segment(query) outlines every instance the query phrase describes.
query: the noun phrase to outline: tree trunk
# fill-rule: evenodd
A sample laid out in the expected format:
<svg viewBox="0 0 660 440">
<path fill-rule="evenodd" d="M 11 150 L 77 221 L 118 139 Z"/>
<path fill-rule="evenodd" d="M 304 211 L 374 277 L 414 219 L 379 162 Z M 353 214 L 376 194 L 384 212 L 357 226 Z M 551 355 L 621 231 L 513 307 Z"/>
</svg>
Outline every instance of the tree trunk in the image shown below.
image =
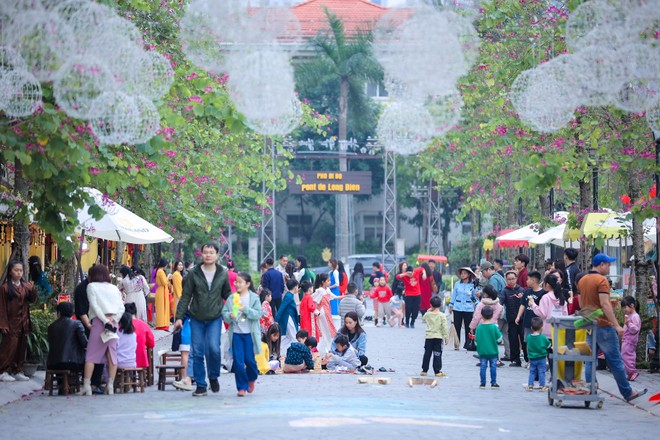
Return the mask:
<svg viewBox="0 0 660 440">
<path fill-rule="evenodd" d="M 505 176 L 507 199 L 509 201 L 508 205 L 506 220 L 506 227 L 512 226 L 515 222 L 515 209 L 517 205 L 515 195 L 515 190 L 513 187 L 512 178 L 510 170 L 508 166 L 505 167 Z"/>
<path fill-rule="evenodd" d="M 64 283 L 63 288 L 64 292 L 71 294 L 74 292 L 75 288 L 79 281 L 76 271 L 77 267 L 77 260 L 75 255 L 70 257 L 63 260 L 62 267 L 62 275 L 64 279 Z"/>
<path fill-rule="evenodd" d="M 111 272 L 117 274 L 122 265 L 123 255 L 125 247 L 125 243 L 122 241 L 118 241 L 117 243 L 116 241 L 115 256 L 115 263 L 114 267 L 110 268 L 109 268 Z"/>
<path fill-rule="evenodd" d="M 644 239 L 643 222 L 633 216 L 632 223 L 632 230 L 633 252 L 634 259 L 633 266 L 635 277 L 635 296 L 640 301 L 646 301 L 652 291 L 649 278 L 650 272 L 649 263 L 646 259 L 644 248 Z M 641 190 L 639 176 L 632 172 L 629 181 L 629 195 L 633 204 L 638 201 L 641 195 Z"/>
<path fill-rule="evenodd" d="M 28 275 L 28 266 L 27 262 L 29 254 L 30 230 L 28 220 L 14 221 L 14 246 L 18 248 L 17 258 L 23 263 L 24 271 L 24 278 L 27 279 Z M 28 201 L 28 182 L 24 179 L 23 172 L 23 164 L 16 158 L 14 163 L 15 167 L 14 193 L 20 196 L 20 198 L 26 202 Z"/>
<path fill-rule="evenodd" d="M 338 194 L 338 211 L 336 217 L 336 244 L 337 258 L 345 262 L 348 261 L 349 246 L 348 207 L 348 194 Z M 347 78 L 342 78 L 340 86 L 338 127 L 339 153 L 341 157 L 339 160 L 339 171 L 343 173 L 347 171 L 347 163 L 345 146 L 342 145 L 346 139 L 347 133 L 348 105 L 349 84 Z"/>
<path fill-rule="evenodd" d="M 533 265 L 536 269 L 542 272 L 541 269 L 544 269 L 545 265 L 545 261 L 546 245 L 538 245 L 535 249 L 535 261 Z M 541 208 L 541 213 L 542 217 L 549 218 L 550 216 L 550 200 L 549 195 L 545 196 L 539 196 L 539 205 Z M 544 228 L 542 224 L 539 224 L 539 228 L 538 230 L 539 234 L 544 232 Z"/>
<path fill-rule="evenodd" d="M 588 177 L 584 177 L 578 181 L 579 191 L 579 209 L 584 212 L 587 211 L 591 211 L 593 207 L 592 190 L 591 182 Z M 577 261 L 578 265 L 584 272 L 591 268 L 591 259 L 592 247 L 587 240 L 582 240 L 582 236 L 580 239 L 580 250 Z M 576 159 L 582 160 L 589 157 L 587 151 L 579 143 L 576 147 Z M 581 122 L 579 118 L 577 120 L 578 124 Z"/>
</svg>

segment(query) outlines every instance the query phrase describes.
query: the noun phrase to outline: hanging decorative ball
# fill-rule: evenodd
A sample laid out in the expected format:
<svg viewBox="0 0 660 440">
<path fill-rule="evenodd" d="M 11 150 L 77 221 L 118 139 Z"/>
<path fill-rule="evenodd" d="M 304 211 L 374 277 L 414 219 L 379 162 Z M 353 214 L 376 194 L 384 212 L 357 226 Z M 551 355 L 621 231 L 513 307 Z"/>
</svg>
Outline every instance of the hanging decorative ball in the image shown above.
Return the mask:
<svg viewBox="0 0 660 440">
<path fill-rule="evenodd" d="M 408 155 L 415 154 L 423 150 L 432 136 L 434 131 L 433 117 L 424 106 L 414 103 L 406 101 L 396 101 L 390 103 L 383 111 L 379 119 L 377 127 L 377 135 L 380 143 L 387 149 L 403 155 Z"/>
<path fill-rule="evenodd" d="M 113 90 L 115 83 L 106 65 L 91 56 L 77 56 L 66 63 L 59 71 L 53 85 L 54 96 L 58 105 L 70 116 L 81 119 L 87 119 L 90 113 L 90 109 L 94 100 L 102 93 Z"/>
<path fill-rule="evenodd" d="M 3 73 L 0 77 L 0 104 L 6 115 L 17 118 L 30 116 L 38 109 L 42 102 L 42 92 L 40 82 L 29 72 L 21 70 L 14 70 Z"/>
<path fill-rule="evenodd" d="M 426 102 L 425 106 L 432 118 L 435 131 L 434 136 L 441 136 L 460 123 L 461 117 L 461 113 L 464 102 L 461 95 L 458 90 L 454 90 L 445 95 L 430 96 Z"/>
<path fill-rule="evenodd" d="M 623 17 L 620 11 L 606 1 L 598 0 L 593 0 L 583 3 L 570 13 L 565 28 L 566 42 L 569 47 L 574 50 L 578 50 L 597 45 L 605 41 L 623 29 Z"/>
<path fill-rule="evenodd" d="M 48 82 L 53 81 L 56 73 L 68 58 L 72 55 L 75 45 L 75 39 L 71 29 L 57 14 L 40 10 L 31 10 L 23 12 L 11 17 L 11 21 L 7 26 L 2 28 L 3 33 L 2 38 L 5 43 L 18 52 L 27 65 L 29 71 L 33 73 L 40 81 Z"/>
<path fill-rule="evenodd" d="M 127 143 L 139 129 L 141 122 L 141 118 L 139 110 L 134 98 L 127 95 L 121 92 L 105 92 L 93 101 L 90 111 L 90 126 L 98 141 L 104 144 L 120 144 Z"/>
<path fill-rule="evenodd" d="M 149 98 L 142 96 L 135 96 L 134 99 L 139 115 L 139 120 L 135 128 L 126 141 L 129 144 L 141 144 L 149 141 L 157 133 L 160 128 L 160 115 L 155 105 Z"/>
<path fill-rule="evenodd" d="M 268 136 L 284 136 L 290 133 L 300 125 L 302 114 L 301 104 L 297 97 L 293 97 L 289 106 L 285 106 L 285 112 L 280 115 L 266 119 L 261 120 L 253 119 L 247 119 L 246 123 L 251 129 L 260 134 Z"/>
</svg>

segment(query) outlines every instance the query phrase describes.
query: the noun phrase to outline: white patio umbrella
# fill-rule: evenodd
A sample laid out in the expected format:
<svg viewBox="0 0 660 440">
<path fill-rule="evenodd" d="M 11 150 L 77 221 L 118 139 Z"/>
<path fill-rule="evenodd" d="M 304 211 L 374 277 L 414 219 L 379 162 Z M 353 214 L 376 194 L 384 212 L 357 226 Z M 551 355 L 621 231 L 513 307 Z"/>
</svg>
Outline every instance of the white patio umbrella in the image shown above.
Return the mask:
<svg viewBox="0 0 660 440">
<path fill-rule="evenodd" d="M 497 243 L 501 242 L 507 243 L 509 242 L 516 243 L 515 246 L 528 246 L 530 240 L 535 237 L 539 236 L 538 227 L 539 227 L 538 223 L 533 223 L 498 237 L 495 239 Z"/>
<path fill-rule="evenodd" d="M 564 246 L 565 242 L 563 237 L 566 224 L 562 223 L 549 229 L 535 237 L 529 240 L 530 245 L 542 245 L 551 244 L 560 246 Z"/>
<path fill-rule="evenodd" d="M 89 213 L 89 206 L 85 206 L 78 214 L 78 221 L 85 235 L 97 238 L 134 244 L 145 244 L 167 242 L 173 241 L 173 237 L 147 221 L 107 198 L 99 191 L 93 188 L 84 188 L 85 191 L 94 197 L 96 203 L 106 213 L 101 219 L 97 220 Z"/>
</svg>

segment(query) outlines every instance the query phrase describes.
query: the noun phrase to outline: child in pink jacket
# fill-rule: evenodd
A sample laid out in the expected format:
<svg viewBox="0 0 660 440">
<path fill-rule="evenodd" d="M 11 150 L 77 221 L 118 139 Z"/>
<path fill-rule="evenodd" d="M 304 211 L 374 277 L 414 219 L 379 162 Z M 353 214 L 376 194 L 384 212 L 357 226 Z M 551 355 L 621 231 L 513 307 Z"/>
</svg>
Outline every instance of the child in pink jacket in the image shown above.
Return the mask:
<svg viewBox="0 0 660 440">
<path fill-rule="evenodd" d="M 636 368 L 636 350 L 641 328 L 641 319 L 637 312 L 639 305 L 638 301 L 633 296 L 627 296 L 622 299 L 621 304 L 625 320 L 621 351 L 622 358 L 626 373 L 629 381 L 634 381 L 639 375 Z"/>
<path fill-rule="evenodd" d="M 534 301 L 533 297 L 529 297 L 529 304 L 535 314 L 544 321 L 543 328 L 543 333 L 548 339 L 553 339 L 552 330 L 548 320 L 552 317 L 567 316 L 568 312 L 567 304 L 565 299 L 559 282 L 555 275 L 550 274 L 545 277 L 543 286 L 547 293 L 542 296 L 538 306 Z"/>
</svg>

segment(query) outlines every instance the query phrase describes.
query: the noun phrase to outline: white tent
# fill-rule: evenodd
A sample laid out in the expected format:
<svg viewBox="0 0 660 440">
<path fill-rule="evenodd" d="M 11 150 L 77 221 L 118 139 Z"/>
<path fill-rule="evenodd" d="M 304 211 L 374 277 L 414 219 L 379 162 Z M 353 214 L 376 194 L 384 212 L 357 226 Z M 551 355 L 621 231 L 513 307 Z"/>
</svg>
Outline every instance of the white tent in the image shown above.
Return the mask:
<svg viewBox="0 0 660 440">
<path fill-rule="evenodd" d="M 551 244 L 560 246 L 564 246 L 565 242 L 563 237 L 566 224 L 562 223 L 549 229 L 542 233 L 534 237 L 529 240 L 530 245 L 544 245 Z"/>
<path fill-rule="evenodd" d="M 101 192 L 93 188 L 84 188 L 86 192 L 93 196 L 96 203 L 106 214 L 100 219 L 96 221 L 89 212 L 89 206 L 85 206 L 78 214 L 78 222 L 86 235 L 107 240 L 118 241 L 135 244 L 145 244 L 167 242 L 173 241 L 173 237 L 157 227 L 104 196 Z"/>
<path fill-rule="evenodd" d="M 538 223 L 533 223 L 498 237 L 494 240 L 497 242 L 505 241 L 503 242 L 514 241 L 512 242 L 521 241 L 528 241 L 535 237 L 539 235 L 538 229 L 539 227 Z"/>
</svg>

